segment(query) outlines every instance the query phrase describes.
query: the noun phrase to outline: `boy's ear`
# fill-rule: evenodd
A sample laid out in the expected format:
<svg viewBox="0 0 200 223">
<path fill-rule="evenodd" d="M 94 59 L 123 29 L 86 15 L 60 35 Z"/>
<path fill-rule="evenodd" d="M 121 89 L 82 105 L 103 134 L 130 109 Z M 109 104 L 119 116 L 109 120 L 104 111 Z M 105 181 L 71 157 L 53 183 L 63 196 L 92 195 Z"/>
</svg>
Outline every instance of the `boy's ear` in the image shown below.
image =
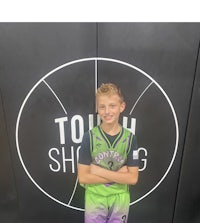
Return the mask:
<svg viewBox="0 0 200 223">
<path fill-rule="evenodd" d="M 127 103 L 123 102 L 121 103 L 120 112 L 123 112 L 125 110 L 126 104 Z"/>
</svg>

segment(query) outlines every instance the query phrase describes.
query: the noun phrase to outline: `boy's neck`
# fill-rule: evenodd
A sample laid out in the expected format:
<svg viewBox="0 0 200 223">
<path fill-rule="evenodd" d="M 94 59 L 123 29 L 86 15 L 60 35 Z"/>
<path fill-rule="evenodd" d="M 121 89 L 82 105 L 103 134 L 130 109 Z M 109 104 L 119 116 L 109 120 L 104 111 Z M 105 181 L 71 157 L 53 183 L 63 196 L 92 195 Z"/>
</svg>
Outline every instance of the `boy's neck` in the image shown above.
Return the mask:
<svg viewBox="0 0 200 223">
<path fill-rule="evenodd" d="M 103 130 L 103 131 L 112 136 L 112 135 L 116 135 L 120 132 L 121 128 L 121 125 L 119 123 L 115 124 L 105 124 L 103 123 L 102 122 L 101 127 Z"/>
</svg>

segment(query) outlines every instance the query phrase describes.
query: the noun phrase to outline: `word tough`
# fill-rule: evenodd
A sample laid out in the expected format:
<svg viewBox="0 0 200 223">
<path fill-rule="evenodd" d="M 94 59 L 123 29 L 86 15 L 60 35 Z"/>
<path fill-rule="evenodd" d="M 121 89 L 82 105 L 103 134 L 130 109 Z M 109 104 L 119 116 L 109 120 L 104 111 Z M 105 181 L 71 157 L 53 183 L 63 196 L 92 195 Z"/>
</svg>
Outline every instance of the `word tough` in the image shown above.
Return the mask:
<svg viewBox="0 0 200 223">
<path fill-rule="evenodd" d="M 58 124 L 59 134 L 59 138 L 61 146 L 62 145 L 66 144 L 66 134 L 65 129 L 66 131 L 66 126 L 69 125 L 71 134 L 71 139 L 73 143 L 77 144 L 81 143 L 83 135 L 86 130 L 84 126 L 85 126 L 85 122 L 82 116 L 80 115 L 74 115 L 69 121 L 69 118 L 67 116 L 55 119 L 55 123 Z M 122 126 L 128 129 L 135 134 L 136 126 L 136 119 L 134 118 L 129 118 L 124 116 L 122 119 Z M 88 117 L 88 123 L 89 129 L 92 129 L 94 126 L 94 116 L 93 114 L 89 114 Z M 98 115 L 97 115 L 95 124 L 100 124 L 100 119 Z M 128 126 L 128 119 L 130 119 L 130 126 Z"/>
</svg>

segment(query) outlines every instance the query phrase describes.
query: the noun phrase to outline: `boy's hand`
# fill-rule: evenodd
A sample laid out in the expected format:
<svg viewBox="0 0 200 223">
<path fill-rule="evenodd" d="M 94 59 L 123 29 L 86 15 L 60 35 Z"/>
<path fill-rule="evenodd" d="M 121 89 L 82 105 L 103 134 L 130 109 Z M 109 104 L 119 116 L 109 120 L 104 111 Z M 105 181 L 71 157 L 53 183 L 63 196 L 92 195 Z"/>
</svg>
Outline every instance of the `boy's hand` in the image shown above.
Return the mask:
<svg viewBox="0 0 200 223">
<path fill-rule="evenodd" d="M 89 168 L 90 168 L 90 173 L 94 175 L 100 176 L 101 177 L 107 179 L 108 182 L 113 182 L 121 184 L 131 184 L 133 185 L 137 183 L 138 179 L 138 167 L 129 167 L 125 166 L 121 167 L 118 171 L 114 171 L 102 168 L 102 167 L 92 164 L 91 164 Z"/>
</svg>

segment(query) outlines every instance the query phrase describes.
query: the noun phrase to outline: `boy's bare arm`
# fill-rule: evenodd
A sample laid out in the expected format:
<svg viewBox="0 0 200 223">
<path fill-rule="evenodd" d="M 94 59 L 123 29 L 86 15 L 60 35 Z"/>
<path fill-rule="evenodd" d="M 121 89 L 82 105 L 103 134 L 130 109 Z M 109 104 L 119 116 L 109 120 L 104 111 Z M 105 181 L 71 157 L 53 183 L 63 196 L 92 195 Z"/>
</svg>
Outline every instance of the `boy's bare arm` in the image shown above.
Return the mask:
<svg viewBox="0 0 200 223">
<path fill-rule="evenodd" d="M 109 180 L 111 181 L 109 182 L 114 182 L 122 184 L 129 184 L 133 185 L 137 183 L 138 179 L 138 167 L 126 167 L 128 166 L 123 167 L 119 170 L 118 171 L 114 171 L 108 170 L 93 164 L 91 164 L 90 167 L 90 172 L 95 175 L 100 177 L 104 177 Z"/>
<path fill-rule="evenodd" d="M 91 173 L 91 165 L 88 165 L 78 164 L 78 178 L 80 183 L 83 184 L 98 184 L 111 183 L 111 181 L 107 179 L 102 176 L 102 177 L 95 174 Z"/>
</svg>

